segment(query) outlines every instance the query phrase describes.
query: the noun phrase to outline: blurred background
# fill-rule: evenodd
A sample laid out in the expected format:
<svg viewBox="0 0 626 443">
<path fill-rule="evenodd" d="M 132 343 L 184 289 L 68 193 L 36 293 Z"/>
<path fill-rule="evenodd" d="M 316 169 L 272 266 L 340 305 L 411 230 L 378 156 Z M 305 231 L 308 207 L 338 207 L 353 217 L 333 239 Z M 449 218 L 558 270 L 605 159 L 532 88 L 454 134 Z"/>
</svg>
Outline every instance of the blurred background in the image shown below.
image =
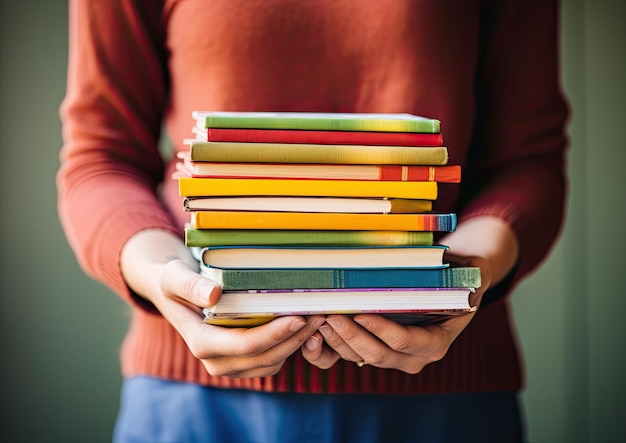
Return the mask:
<svg viewBox="0 0 626 443">
<path fill-rule="evenodd" d="M 126 308 L 112 293 L 83 274 L 67 244 L 57 219 L 55 177 L 61 140 L 58 106 L 64 95 L 67 48 L 67 3 L 60 0 L 0 0 L 0 403 L 0 438 L 13 442 L 109 442 L 118 404 L 120 383 L 118 350 L 129 320 Z M 523 394 L 531 442 L 622 442 L 626 437 L 626 291 L 625 287 L 626 127 L 626 0 L 562 0 L 562 42 L 563 84 L 573 108 L 569 169 L 571 181 L 567 224 L 558 244 L 544 266 L 519 287 L 512 299 L 527 376 L 527 387 Z"/>
</svg>

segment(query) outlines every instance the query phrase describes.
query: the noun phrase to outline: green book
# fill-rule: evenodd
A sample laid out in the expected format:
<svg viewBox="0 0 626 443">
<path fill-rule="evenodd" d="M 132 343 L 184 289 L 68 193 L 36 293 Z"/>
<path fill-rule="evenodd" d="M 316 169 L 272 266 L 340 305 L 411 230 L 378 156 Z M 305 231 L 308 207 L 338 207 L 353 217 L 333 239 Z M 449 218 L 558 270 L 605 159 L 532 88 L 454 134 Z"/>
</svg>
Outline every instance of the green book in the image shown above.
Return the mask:
<svg viewBox="0 0 626 443">
<path fill-rule="evenodd" d="M 332 230 L 277 230 L 235 229 L 231 230 L 225 229 L 214 230 L 206 229 L 195 229 L 189 227 L 185 228 L 185 244 L 189 247 L 224 246 L 248 245 L 252 246 L 259 245 L 298 245 L 343 246 L 352 245 L 375 246 L 429 246 L 433 244 L 433 232 L 425 231 L 362 231 Z"/>
<path fill-rule="evenodd" d="M 258 129 L 290 129 L 313 130 L 354 131 L 390 132 L 440 133 L 440 120 L 405 113 L 397 114 L 365 113 L 324 113 L 302 112 L 218 112 L 194 111 L 192 116 L 200 128 L 235 128 Z"/>
<path fill-rule="evenodd" d="M 223 269 L 215 267 L 210 267 L 201 262 L 200 266 L 201 274 L 219 283 L 225 291 L 234 290 L 298 289 L 362 288 L 478 288 L 481 284 L 480 267 L 457 267 L 422 269 L 282 269 L 275 270 L 255 269 Z"/>
<path fill-rule="evenodd" d="M 386 165 L 434 165 L 439 166 L 446 165 L 448 161 L 448 151 L 446 147 L 382 146 L 352 145 L 300 144 L 278 143 L 213 142 L 190 141 L 190 160 L 196 162 L 262 163 L 335 164 Z"/>
</svg>

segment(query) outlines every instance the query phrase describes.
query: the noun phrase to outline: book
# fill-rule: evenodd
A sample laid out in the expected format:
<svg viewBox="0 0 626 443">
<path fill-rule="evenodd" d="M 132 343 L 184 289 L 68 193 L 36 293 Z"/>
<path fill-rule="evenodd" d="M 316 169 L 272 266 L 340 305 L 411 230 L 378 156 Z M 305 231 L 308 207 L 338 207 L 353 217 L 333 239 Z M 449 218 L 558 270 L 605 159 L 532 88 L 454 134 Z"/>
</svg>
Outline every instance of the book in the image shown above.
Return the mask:
<svg viewBox="0 0 626 443">
<path fill-rule="evenodd" d="M 236 142 L 286 143 L 322 144 L 373 145 L 406 146 L 442 146 L 444 141 L 441 133 L 390 132 L 352 131 L 297 130 L 281 129 L 258 129 L 240 128 L 236 129 L 220 128 L 205 128 L 193 127 L 192 131 L 198 140 L 217 142 L 221 141 Z"/>
<path fill-rule="evenodd" d="M 420 269 L 287 269 L 267 270 L 235 268 L 231 269 L 225 269 L 209 266 L 200 262 L 200 274 L 218 283 L 225 291 L 259 289 L 279 289 L 352 288 L 401 287 L 413 287 L 417 288 L 426 287 L 468 287 L 477 288 L 481 286 L 480 267 L 455 267 Z"/>
<path fill-rule="evenodd" d="M 182 177 L 178 179 L 180 196 L 186 197 L 227 196 L 290 196 L 347 197 L 378 197 L 435 200 L 437 196 L 438 186 L 437 182 L 407 182 L 383 181 L 331 180 L 264 179 L 199 178 L 189 177 Z"/>
<path fill-rule="evenodd" d="M 188 140 L 191 161 L 220 162 L 282 163 L 370 164 L 374 165 L 383 164 L 416 165 L 445 165 L 448 161 L 448 148 L 443 146 L 435 147 L 389 146 L 311 144 L 267 143 L 217 142 L 206 142 L 194 140 Z"/>
<path fill-rule="evenodd" d="M 203 248 L 201 252 L 201 262 L 208 266 L 217 267 L 224 269 L 234 268 L 245 269 L 344 269 L 357 268 L 366 269 L 393 268 L 397 269 L 406 268 L 440 268 L 448 266 L 443 259 L 444 253 L 448 248 L 442 245 L 434 246 L 345 246 L 341 247 L 289 246 L 220 246 Z"/>
<path fill-rule="evenodd" d="M 351 245 L 376 246 L 415 246 L 419 245 L 428 246 L 433 245 L 433 232 L 428 231 L 418 232 L 396 231 L 380 231 L 328 230 L 277 230 L 237 229 L 196 229 L 186 226 L 184 233 L 186 246 L 191 248 L 195 247 L 241 245 L 312 245 L 327 246 Z"/>
<path fill-rule="evenodd" d="M 280 178 L 303 179 L 361 180 L 388 181 L 433 181 L 443 183 L 459 183 L 461 179 L 461 167 L 457 165 L 436 166 L 418 165 L 353 165 L 331 164 L 307 164 L 243 163 L 200 162 L 192 161 L 183 157 L 188 152 L 179 154 L 180 161 L 176 165 L 180 176 L 219 178 L 264 178 L 271 179 Z"/>
<path fill-rule="evenodd" d="M 184 211 L 195 211 L 199 210 L 212 211 L 269 211 L 273 212 L 346 213 L 417 213 L 430 211 L 432 207 L 432 202 L 428 200 L 404 199 L 328 197 L 287 197 L 277 196 L 235 197 L 186 197 L 183 201 Z"/>
<path fill-rule="evenodd" d="M 225 292 L 216 304 L 202 311 L 207 323 L 229 326 L 252 326 L 265 323 L 278 316 L 287 315 L 314 315 L 370 313 L 391 315 L 399 320 L 404 319 L 407 324 L 424 322 L 424 314 L 449 315 L 470 312 L 476 309 L 470 303 L 469 297 L 474 292 L 473 288 L 365 288 L 363 289 L 312 289 L 233 291 Z"/>
<path fill-rule="evenodd" d="M 456 229 L 456 215 L 452 213 L 448 214 L 429 213 L 419 214 L 357 214 L 335 213 L 260 212 L 212 211 L 195 211 L 191 213 L 190 226 L 195 229 L 265 229 L 328 230 L 366 230 L 417 231 L 430 231 L 451 232 Z"/>
<path fill-rule="evenodd" d="M 354 131 L 397 132 L 440 133 L 440 120 L 403 113 L 392 114 L 372 113 L 326 113 L 304 112 L 227 112 L 193 111 L 192 116 L 196 121 L 198 127 L 211 128 L 239 128 L 262 129 L 290 129 L 313 130 Z"/>
</svg>

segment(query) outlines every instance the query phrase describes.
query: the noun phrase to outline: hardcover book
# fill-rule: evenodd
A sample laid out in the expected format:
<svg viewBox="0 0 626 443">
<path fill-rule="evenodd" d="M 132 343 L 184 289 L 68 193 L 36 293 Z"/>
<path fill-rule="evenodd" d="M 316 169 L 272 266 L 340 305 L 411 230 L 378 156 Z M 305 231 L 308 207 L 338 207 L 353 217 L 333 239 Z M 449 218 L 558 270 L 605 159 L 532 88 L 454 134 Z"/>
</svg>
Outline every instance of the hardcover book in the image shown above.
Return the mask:
<svg viewBox="0 0 626 443">
<path fill-rule="evenodd" d="M 440 120 L 408 114 L 358 113 L 325 113 L 303 112 L 226 112 L 194 111 L 191 116 L 197 121 L 197 126 L 207 128 L 240 128 L 263 129 L 291 129 L 314 130 L 351 131 L 400 132 L 440 133 Z"/>
<path fill-rule="evenodd" d="M 423 314 L 447 315 L 470 312 L 476 309 L 470 304 L 469 297 L 474 288 L 372 288 L 370 289 L 314 289 L 239 291 L 224 292 L 220 300 L 212 307 L 203 309 L 206 322 L 220 325 L 237 326 L 262 324 L 277 316 L 290 315 L 348 314 L 369 313 L 391 315 L 396 319 L 409 323 L 420 323 L 424 321 Z"/>
<path fill-rule="evenodd" d="M 189 226 L 185 228 L 185 245 L 190 248 L 210 246 L 249 245 L 268 245 L 351 246 L 355 245 L 370 246 L 429 246 L 433 244 L 433 232 L 428 231 L 420 232 L 396 231 L 381 231 L 327 230 L 283 230 L 233 229 L 194 229 Z"/>
<path fill-rule="evenodd" d="M 225 162 L 280 163 L 300 163 L 363 164 L 436 165 L 445 165 L 448 161 L 447 147 L 380 146 L 360 145 L 298 144 L 279 143 L 203 142 L 189 139 L 190 151 L 190 160 L 195 161 Z"/>
<path fill-rule="evenodd" d="M 331 164 L 309 164 L 241 163 L 197 162 L 189 160 L 189 152 L 177 154 L 181 160 L 176 165 L 180 177 L 239 178 L 259 178 L 274 179 L 278 178 L 307 179 L 355 180 L 412 181 L 432 181 L 444 183 L 459 183 L 461 179 L 461 169 L 459 165 L 434 166 L 420 165 L 353 165 Z"/>
<path fill-rule="evenodd" d="M 246 179 L 182 177 L 178 179 L 180 196 L 187 197 L 226 196 L 290 196 L 347 197 L 376 197 L 437 200 L 438 183 L 434 182 L 359 181 L 355 180 L 308 180 L 286 179 Z"/>
<path fill-rule="evenodd" d="M 284 289 L 347 288 L 424 287 L 428 288 L 440 287 L 444 288 L 465 287 L 477 288 L 481 286 L 480 267 L 455 267 L 420 269 L 289 269 L 266 270 L 234 268 L 230 269 L 225 269 L 209 266 L 201 262 L 200 271 L 202 275 L 217 282 L 226 291 L 260 289 Z"/>
<path fill-rule="evenodd" d="M 426 214 L 358 214 L 336 213 L 261 212 L 211 211 L 192 211 L 190 225 L 194 229 L 265 229 L 328 230 L 369 230 L 416 231 L 430 231 L 451 232 L 456 229 L 456 214 L 438 214 L 432 213 Z"/>
<path fill-rule="evenodd" d="M 426 200 L 372 198 L 322 197 L 282 197 L 278 196 L 236 197 L 188 197 L 183 200 L 184 211 L 259 211 L 284 212 L 333 213 L 418 213 L 430 211 L 432 207 L 432 201 Z"/>
<path fill-rule="evenodd" d="M 237 246 L 205 247 L 201 253 L 201 260 L 205 265 L 224 269 L 233 268 L 264 269 L 346 269 L 355 268 L 368 269 L 391 268 L 397 269 L 408 268 L 441 268 L 449 266 L 443 262 L 444 252 L 449 248 L 441 245 L 435 246 L 351 246 L 337 247 L 274 246 Z"/>
<path fill-rule="evenodd" d="M 218 142 L 223 141 L 229 142 L 264 143 L 293 143 L 316 144 L 375 145 L 402 146 L 443 146 L 443 137 L 441 133 L 386 132 L 305 130 L 257 129 L 249 129 L 205 128 L 193 127 L 192 131 L 198 140 Z"/>
</svg>

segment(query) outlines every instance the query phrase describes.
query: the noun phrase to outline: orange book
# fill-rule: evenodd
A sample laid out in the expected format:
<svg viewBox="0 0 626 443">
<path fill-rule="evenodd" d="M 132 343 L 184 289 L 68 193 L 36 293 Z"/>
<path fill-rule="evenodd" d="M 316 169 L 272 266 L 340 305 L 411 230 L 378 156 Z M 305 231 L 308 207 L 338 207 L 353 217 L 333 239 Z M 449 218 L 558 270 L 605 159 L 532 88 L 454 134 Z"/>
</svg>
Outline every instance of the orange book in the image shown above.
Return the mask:
<svg viewBox="0 0 626 443">
<path fill-rule="evenodd" d="M 367 214 L 345 213 L 309 213 L 287 212 L 256 212 L 234 211 L 196 211 L 191 213 L 191 228 L 196 229 L 273 229 L 296 230 L 379 230 L 402 231 L 432 231 L 451 232 L 456 229 L 456 213 L 443 214 L 430 213 L 426 214 Z"/>
</svg>

